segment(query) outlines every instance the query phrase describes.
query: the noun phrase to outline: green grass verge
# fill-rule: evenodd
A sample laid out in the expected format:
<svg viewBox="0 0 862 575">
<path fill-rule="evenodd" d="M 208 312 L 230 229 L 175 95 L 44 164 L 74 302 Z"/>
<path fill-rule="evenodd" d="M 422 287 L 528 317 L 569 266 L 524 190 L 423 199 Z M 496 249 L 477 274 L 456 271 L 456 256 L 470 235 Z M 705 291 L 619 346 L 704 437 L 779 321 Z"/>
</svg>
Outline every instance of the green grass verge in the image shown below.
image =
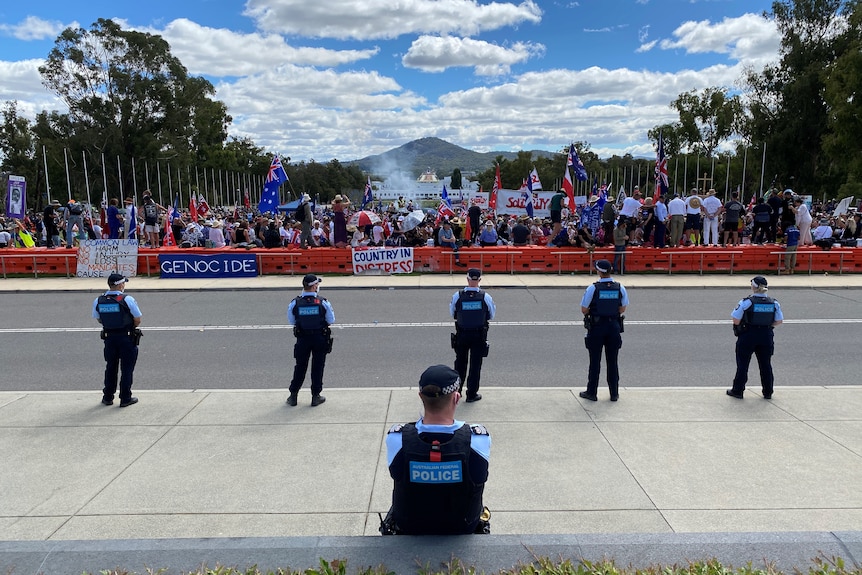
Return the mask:
<svg viewBox="0 0 862 575">
<path fill-rule="evenodd" d="M 656 565 L 641 569 L 617 566 L 613 560 L 597 562 L 564 560 L 556 561 L 546 558 L 537 558 L 533 563 L 517 565 L 511 569 L 494 572 L 495 575 L 784 575 L 783 572 L 768 564 L 763 567 L 755 567 L 750 563 L 742 567 L 725 566 L 715 559 L 690 563 L 686 565 Z M 318 567 L 295 571 L 289 567 L 263 571 L 255 565 L 244 569 L 224 566 L 209 567 L 202 565 L 200 569 L 188 572 L 183 575 L 347 575 L 352 572 L 361 575 L 399 575 L 383 566 L 358 568 L 348 571 L 347 562 L 343 560 L 328 561 L 321 559 Z M 808 571 L 797 570 L 791 575 L 862 575 L 862 568 L 848 568 L 843 559 L 820 557 L 813 559 Z M 479 575 L 485 573 L 454 558 L 436 570 L 429 565 L 417 566 L 416 575 Z M 100 575 L 135 575 L 134 572 L 118 569 L 99 571 Z M 145 575 L 161 575 L 166 569 L 147 569 Z M 86 572 L 82 575 L 93 575 Z"/>
</svg>

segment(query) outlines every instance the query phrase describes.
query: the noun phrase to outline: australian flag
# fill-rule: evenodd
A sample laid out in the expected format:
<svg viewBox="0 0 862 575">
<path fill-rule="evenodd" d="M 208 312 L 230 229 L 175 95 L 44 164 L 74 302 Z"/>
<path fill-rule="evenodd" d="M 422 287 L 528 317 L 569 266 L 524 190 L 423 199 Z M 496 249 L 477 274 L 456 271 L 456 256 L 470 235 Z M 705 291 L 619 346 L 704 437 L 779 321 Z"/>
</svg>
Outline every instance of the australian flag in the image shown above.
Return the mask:
<svg viewBox="0 0 862 575">
<path fill-rule="evenodd" d="M 364 210 L 367 205 L 373 203 L 372 187 L 369 175 L 367 181 L 365 188 L 362 202 L 361 209 Z"/>
<path fill-rule="evenodd" d="M 667 158 L 664 151 L 663 138 L 661 131 L 658 140 L 658 145 L 655 172 L 655 188 L 654 195 L 656 199 L 668 193 L 668 177 Z"/>
<path fill-rule="evenodd" d="M 258 211 L 262 213 L 270 212 L 275 213 L 279 204 L 279 187 L 283 182 L 288 181 L 288 177 L 283 168 L 280 158 L 276 155 L 274 156 L 266 178 L 265 183 L 260 202 L 258 206 Z"/>
<path fill-rule="evenodd" d="M 588 177 L 587 172 L 575 148 L 573 142 L 570 146 L 569 154 L 567 160 L 567 166 L 573 169 L 576 179 L 580 181 L 587 181 Z"/>
</svg>

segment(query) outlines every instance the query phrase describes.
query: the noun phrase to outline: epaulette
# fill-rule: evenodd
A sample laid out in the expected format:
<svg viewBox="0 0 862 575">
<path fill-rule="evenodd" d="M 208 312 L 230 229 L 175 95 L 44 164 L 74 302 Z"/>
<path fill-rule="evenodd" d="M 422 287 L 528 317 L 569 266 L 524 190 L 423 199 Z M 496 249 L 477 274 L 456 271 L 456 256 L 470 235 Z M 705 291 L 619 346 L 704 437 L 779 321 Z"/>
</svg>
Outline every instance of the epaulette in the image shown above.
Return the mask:
<svg viewBox="0 0 862 575">
<path fill-rule="evenodd" d="M 404 424 L 399 423 L 397 424 L 393 424 L 390 428 L 388 432 L 389 434 L 394 433 L 401 433 L 402 430 L 404 426 Z"/>
<path fill-rule="evenodd" d="M 475 424 L 470 426 L 473 435 L 484 435 L 489 436 L 489 433 L 485 427 L 485 426 L 479 424 Z"/>
</svg>

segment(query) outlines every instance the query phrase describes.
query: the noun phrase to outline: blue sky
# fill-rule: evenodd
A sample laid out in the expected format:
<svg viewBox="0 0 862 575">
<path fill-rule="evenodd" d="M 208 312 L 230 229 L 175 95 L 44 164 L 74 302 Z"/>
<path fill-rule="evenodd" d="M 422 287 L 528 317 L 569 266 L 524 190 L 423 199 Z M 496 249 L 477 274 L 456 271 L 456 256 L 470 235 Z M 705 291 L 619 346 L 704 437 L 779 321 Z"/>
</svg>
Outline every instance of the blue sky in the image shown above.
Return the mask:
<svg viewBox="0 0 862 575">
<path fill-rule="evenodd" d="M 141 2 L 44 0 L 40 3 L 4 2 L 0 10 L 0 101 L 15 100 L 24 114 L 31 117 L 43 109 L 63 110 L 62 104 L 41 85 L 37 68 L 66 26 L 89 28 L 98 17 L 116 19 L 123 27 L 162 35 L 191 73 L 209 78 L 234 119 L 230 135 L 251 138 L 259 145 L 297 160 L 353 159 L 379 153 L 421 137 L 435 136 L 476 151 L 535 149 L 557 150 L 572 140 L 586 141 L 602 158 L 614 154 L 655 155 L 646 130 L 677 118 L 668 105 L 680 92 L 712 86 L 736 87 L 745 67 L 757 69 L 778 58 L 779 36 L 772 22 L 760 16 L 772 3 L 764 0 L 316 0 L 152 0 Z"/>
</svg>

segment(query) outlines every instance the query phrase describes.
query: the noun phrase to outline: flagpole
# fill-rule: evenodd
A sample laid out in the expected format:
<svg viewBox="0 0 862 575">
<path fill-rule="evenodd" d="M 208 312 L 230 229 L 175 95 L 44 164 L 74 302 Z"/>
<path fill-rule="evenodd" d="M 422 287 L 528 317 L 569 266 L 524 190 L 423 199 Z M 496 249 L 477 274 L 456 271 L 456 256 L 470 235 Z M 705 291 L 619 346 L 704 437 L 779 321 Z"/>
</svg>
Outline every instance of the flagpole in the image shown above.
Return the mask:
<svg viewBox="0 0 862 575">
<path fill-rule="evenodd" d="M 684 186 L 682 191 L 682 195 L 685 196 L 687 193 L 688 188 L 687 171 L 688 152 L 686 152 L 684 159 Z"/>
<path fill-rule="evenodd" d="M 158 161 L 157 163 L 157 183 L 159 191 L 159 202 L 162 206 L 163 205 L 163 201 L 162 186 L 161 180 L 160 165 Z"/>
<path fill-rule="evenodd" d="M 745 184 L 747 165 L 747 147 L 744 147 L 744 159 L 743 163 L 742 184 L 742 189 L 745 190 Z"/>
<path fill-rule="evenodd" d="M 172 179 L 170 167 L 169 162 L 167 164 L 167 168 L 166 170 L 168 178 L 169 198 L 172 206 L 173 204 L 173 196 Z"/>
<path fill-rule="evenodd" d="M 137 185 L 136 176 L 135 161 L 133 156 L 131 162 L 133 182 L 133 205 L 137 206 Z"/>
<path fill-rule="evenodd" d="M 149 161 L 145 160 L 145 171 L 146 189 L 151 191 L 150 188 L 150 178 L 149 173 L 148 162 Z"/>
<path fill-rule="evenodd" d="M 64 147 L 64 160 L 66 176 L 68 197 L 70 201 L 72 199 L 71 186 L 69 170 L 67 148 Z"/>
<path fill-rule="evenodd" d="M 726 203 L 728 200 L 728 194 L 730 183 L 730 161 L 731 157 L 728 155 L 727 163 L 726 182 L 724 198 Z"/>
<path fill-rule="evenodd" d="M 760 183 L 760 197 L 763 197 L 763 185 L 765 173 L 765 166 L 766 150 L 767 144 L 765 140 L 763 144 L 764 146 L 762 160 L 761 174 Z"/>
<path fill-rule="evenodd" d="M 45 174 L 46 188 L 47 198 L 47 202 L 49 205 L 51 201 L 50 184 L 48 173 L 47 158 L 45 146 L 43 144 L 43 162 Z"/>
<path fill-rule="evenodd" d="M 122 176 L 120 160 L 120 156 L 117 154 L 117 163 L 118 177 L 119 187 L 120 199 L 121 205 L 124 205 L 124 192 Z"/>
<path fill-rule="evenodd" d="M 107 188 L 107 181 L 105 161 L 104 152 L 101 155 L 101 160 L 103 176 L 103 185 L 104 189 L 103 194 L 103 199 L 106 205 L 104 206 L 107 210 L 108 195 Z"/>
<path fill-rule="evenodd" d="M 92 210 L 91 199 L 89 178 L 88 174 L 86 158 L 86 153 L 82 150 L 83 168 L 84 168 L 85 184 L 87 199 L 88 208 L 90 217 L 92 218 Z"/>
<path fill-rule="evenodd" d="M 182 191 L 181 173 L 180 168 L 181 167 L 177 166 L 178 189 L 179 203 L 179 207 L 183 206 Z"/>
</svg>

